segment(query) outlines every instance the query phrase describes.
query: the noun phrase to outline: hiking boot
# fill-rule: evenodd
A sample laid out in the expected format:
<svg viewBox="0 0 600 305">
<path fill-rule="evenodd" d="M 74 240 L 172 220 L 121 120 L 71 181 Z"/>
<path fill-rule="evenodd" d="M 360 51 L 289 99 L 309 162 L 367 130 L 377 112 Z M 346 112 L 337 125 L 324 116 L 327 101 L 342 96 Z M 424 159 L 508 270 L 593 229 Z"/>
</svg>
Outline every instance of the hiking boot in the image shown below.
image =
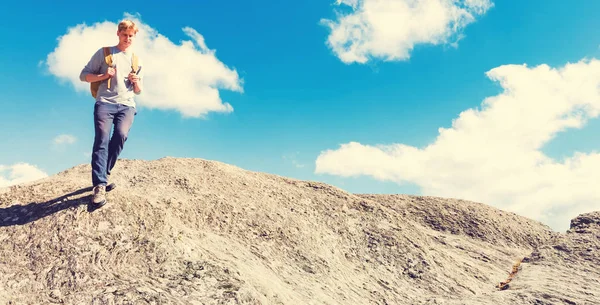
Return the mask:
<svg viewBox="0 0 600 305">
<path fill-rule="evenodd" d="M 106 192 L 110 192 L 111 191 L 115 188 L 116 188 L 116 184 L 114 183 L 110 183 L 110 184 L 106 186 Z"/>
<path fill-rule="evenodd" d="M 93 190 L 92 203 L 98 207 L 100 207 L 106 204 L 106 198 L 105 196 L 106 188 L 104 185 L 100 185 L 93 188 Z"/>
</svg>

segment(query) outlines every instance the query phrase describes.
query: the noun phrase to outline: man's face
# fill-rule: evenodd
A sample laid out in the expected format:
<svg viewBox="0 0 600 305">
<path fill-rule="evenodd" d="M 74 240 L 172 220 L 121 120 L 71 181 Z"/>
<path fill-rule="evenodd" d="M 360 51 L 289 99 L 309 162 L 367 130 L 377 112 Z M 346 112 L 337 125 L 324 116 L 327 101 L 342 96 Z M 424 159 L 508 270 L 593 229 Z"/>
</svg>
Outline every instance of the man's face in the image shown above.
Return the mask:
<svg viewBox="0 0 600 305">
<path fill-rule="evenodd" d="M 120 44 L 127 47 L 130 46 L 133 41 L 133 40 L 135 37 L 135 33 L 134 29 L 127 29 L 125 30 L 116 32 L 119 37 L 119 40 Z"/>
</svg>

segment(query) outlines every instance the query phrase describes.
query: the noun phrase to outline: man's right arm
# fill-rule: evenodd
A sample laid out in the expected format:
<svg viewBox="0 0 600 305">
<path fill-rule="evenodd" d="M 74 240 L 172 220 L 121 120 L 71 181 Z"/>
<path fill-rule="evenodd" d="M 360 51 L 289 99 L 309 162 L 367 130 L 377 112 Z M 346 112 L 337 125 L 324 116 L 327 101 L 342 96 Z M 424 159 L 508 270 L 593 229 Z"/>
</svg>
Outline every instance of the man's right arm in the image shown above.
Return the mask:
<svg viewBox="0 0 600 305">
<path fill-rule="evenodd" d="M 80 81 L 91 82 L 101 81 L 111 77 L 107 74 L 100 73 L 102 65 L 104 61 L 104 55 L 103 50 L 101 47 L 91 58 L 87 64 L 82 70 L 80 74 Z"/>
<path fill-rule="evenodd" d="M 107 74 L 93 74 L 89 73 L 91 74 L 86 74 L 85 77 L 84 81 L 89 82 L 94 82 L 101 81 L 105 80 L 111 76 Z"/>
</svg>

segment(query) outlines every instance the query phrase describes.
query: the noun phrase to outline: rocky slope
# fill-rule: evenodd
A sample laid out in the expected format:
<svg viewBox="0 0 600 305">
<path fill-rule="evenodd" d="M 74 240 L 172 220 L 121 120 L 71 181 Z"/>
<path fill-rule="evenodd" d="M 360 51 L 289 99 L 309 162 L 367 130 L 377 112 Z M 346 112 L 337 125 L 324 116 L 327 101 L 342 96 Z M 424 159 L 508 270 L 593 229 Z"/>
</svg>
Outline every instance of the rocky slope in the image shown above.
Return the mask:
<svg viewBox="0 0 600 305">
<path fill-rule="evenodd" d="M 573 220 L 572 230 L 565 234 L 556 233 L 540 223 L 478 203 L 442 198 L 396 195 L 356 195 L 325 184 L 248 171 L 226 164 L 198 159 L 163 158 L 155 161 L 120 160 L 111 178 L 119 186 L 108 194 L 109 203 L 99 210 L 90 209 L 90 165 L 81 165 L 42 180 L 0 191 L 0 304 L 426 304 L 600 304 L 599 245 L 600 215 L 591 213 Z"/>
</svg>

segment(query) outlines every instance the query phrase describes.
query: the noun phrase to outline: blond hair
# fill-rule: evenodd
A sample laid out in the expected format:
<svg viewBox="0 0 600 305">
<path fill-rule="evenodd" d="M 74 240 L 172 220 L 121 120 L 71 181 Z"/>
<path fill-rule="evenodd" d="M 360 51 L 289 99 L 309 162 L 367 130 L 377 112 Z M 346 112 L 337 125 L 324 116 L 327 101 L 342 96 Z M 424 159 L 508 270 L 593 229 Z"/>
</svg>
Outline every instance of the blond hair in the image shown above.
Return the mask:
<svg viewBox="0 0 600 305">
<path fill-rule="evenodd" d="M 133 21 L 129 20 L 122 20 L 118 25 L 118 31 L 122 31 L 126 30 L 133 29 L 137 35 L 138 29 L 136 25 Z"/>
</svg>

